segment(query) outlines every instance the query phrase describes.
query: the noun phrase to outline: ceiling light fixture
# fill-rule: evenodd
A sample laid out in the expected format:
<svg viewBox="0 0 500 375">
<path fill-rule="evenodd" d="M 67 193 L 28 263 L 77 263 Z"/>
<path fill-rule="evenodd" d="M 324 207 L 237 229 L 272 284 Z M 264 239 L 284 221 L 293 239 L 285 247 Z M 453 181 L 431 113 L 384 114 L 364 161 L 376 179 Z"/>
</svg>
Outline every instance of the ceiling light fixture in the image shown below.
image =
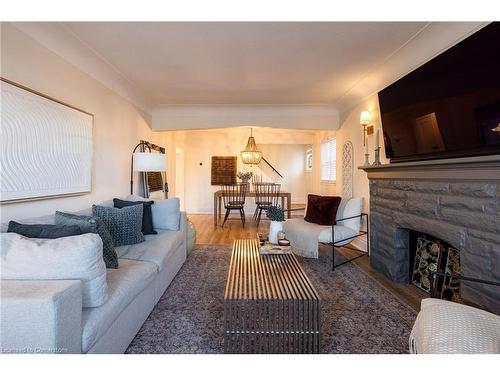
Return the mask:
<svg viewBox="0 0 500 375">
<path fill-rule="evenodd" d="M 241 158 L 243 163 L 246 164 L 255 164 L 255 165 L 259 164 L 262 158 L 262 153 L 257 148 L 254 137 L 252 135 L 252 127 L 251 130 L 251 134 L 248 140 L 245 150 L 241 151 Z"/>
</svg>

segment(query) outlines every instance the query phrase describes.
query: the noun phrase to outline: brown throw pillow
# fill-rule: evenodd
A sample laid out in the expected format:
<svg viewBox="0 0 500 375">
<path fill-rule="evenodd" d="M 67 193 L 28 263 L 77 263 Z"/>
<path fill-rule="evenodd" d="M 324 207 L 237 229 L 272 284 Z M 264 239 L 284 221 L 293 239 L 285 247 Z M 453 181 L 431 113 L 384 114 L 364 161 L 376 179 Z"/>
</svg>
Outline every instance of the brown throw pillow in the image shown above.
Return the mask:
<svg viewBox="0 0 500 375">
<path fill-rule="evenodd" d="M 321 225 L 332 225 L 336 224 L 336 217 L 337 211 L 341 201 L 341 197 L 333 196 L 321 196 L 310 194 L 308 196 L 308 201 L 306 215 L 304 219 L 309 222 Z"/>
</svg>

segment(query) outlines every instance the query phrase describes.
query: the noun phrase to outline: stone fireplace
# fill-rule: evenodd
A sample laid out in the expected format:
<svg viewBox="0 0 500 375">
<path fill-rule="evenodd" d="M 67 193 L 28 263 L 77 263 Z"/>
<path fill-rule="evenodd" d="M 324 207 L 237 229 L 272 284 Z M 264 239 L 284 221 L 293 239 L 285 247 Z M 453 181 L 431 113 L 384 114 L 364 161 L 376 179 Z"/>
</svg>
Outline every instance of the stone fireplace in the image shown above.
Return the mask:
<svg viewBox="0 0 500 375">
<path fill-rule="evenodd" d="M 370 259 L 373 268 L 395 282 L 410 283 L 410 231 L 416 231 L 428 234 L 444 241 L 460 251 L 461 276 L 500 282 L 500 155 L 484 157 L 391 164 L 374 167 L 363 168 L 368 174 L 370 189 L 370 240 L 371 244 Z M 496 313 L 500 314 L 500 287 L 470 282 L 461 281 L 460 290 L 463 301 L 477 305 Z"/>
</svg>

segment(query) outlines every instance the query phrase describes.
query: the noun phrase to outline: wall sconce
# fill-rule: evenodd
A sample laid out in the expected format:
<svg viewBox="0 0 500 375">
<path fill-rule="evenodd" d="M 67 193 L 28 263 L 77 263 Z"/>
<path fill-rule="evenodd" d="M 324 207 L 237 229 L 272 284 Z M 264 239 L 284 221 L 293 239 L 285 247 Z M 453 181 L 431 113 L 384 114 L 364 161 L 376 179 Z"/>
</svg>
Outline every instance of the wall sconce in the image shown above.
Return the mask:
<svg viewBox="0 0 500 375">
<path fill-rule="evenodd" d="M 360 123 L 363 127 L 363 146 L 367 145 L 366 144 L 366 136 L 369 135 L 373 134 L 373 129 L 374 131 L 373 125 L 371 125 L 371 116 L 369 111 L 362 111 L 360 117 Z"/>
</svg>

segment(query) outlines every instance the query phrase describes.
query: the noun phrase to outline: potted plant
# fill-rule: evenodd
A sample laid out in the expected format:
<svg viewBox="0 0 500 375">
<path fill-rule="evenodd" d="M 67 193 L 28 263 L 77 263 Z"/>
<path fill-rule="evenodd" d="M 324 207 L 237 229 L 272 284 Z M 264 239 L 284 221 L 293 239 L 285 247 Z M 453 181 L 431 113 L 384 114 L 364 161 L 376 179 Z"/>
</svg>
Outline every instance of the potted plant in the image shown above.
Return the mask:
<svg viewBox="0 0 500 375">
<path fill-rule="evenodd" d="M 283 223 L 285 219 L 284 211 L 279 207 L 271 207 L 266 210 L 266 215 L 270 222 L 269 242 L 273 244 L 278 244 L 278 235 L 283 229 Z"/>
<path fill-rule="evenodd" d="M 242 171 L 238 172 L 237 177 L 244 183 L 248 183 L 248 182 L 252 177 L 253 173 L 251 172 L 240 172 Z"/>
</svg>

